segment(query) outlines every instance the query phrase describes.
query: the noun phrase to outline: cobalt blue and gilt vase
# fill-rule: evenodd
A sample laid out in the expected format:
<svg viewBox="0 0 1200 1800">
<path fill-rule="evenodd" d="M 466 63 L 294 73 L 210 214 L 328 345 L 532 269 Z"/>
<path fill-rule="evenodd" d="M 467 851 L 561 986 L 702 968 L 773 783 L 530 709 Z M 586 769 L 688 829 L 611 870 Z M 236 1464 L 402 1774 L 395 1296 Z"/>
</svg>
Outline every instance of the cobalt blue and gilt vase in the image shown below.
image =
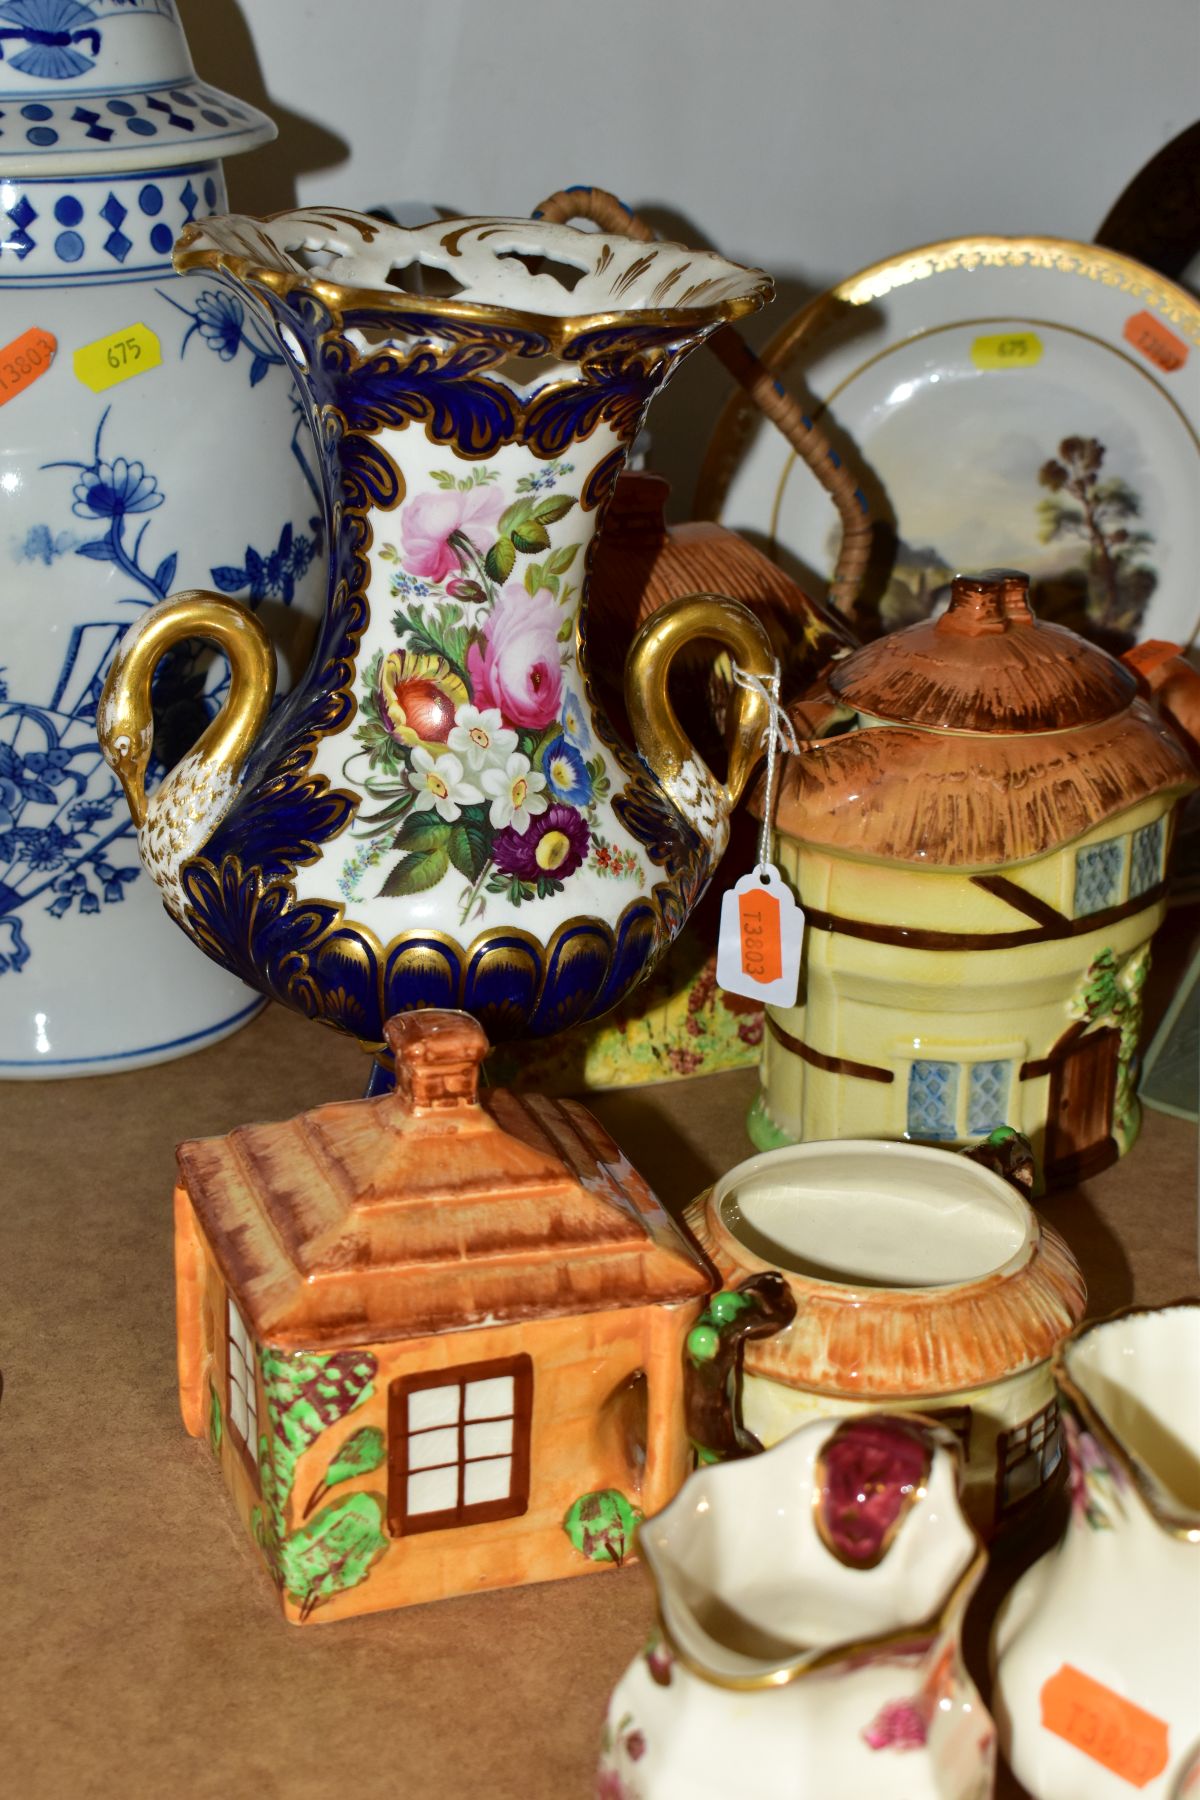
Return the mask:
<svg viewBox="0 0 1200 1800">
<path fill-rule="evenodd" d="M 332 209 L 197 223 L 182 236 L 176 262 L 200 287 L 221 275 L 289 358 L 320 450 L 330 548 L 326 607 L 315 657 L 301 683 L 266 722 L 261 634 L 238 606 L 196 594 L 143 621 L 122 643 L 100 706 L 100 738 L 138 821 L 142 855 L 185 931 L 217 961 L 290 1006 L 377 1046 L 389 1015 L 417 1006 L 460 1007 L 480 1018 L 493 1040 L 552 1033 L 608 1010 L 652 964 L 682 925 L 725 845 L 727 815 L 762 746 L 763 698 L 737 691 L 727 780 L 713 778 L 683 735 L 667 696 L 667 666 L 688 635 L 719 639 L 760 676 L 774 665 L 763 629 L 737 604 L 714 596 L 655 614 L 633 649 L 626 687 L 641 760 L 620 744 L 589 683 L 584 603 L 597 526 L 649 403 L 689 350 L 770 295 L 768 278 L 706 254 L 531 221 L 457 219 L 407 231 Z M 212 636 L 231 659 L 230 699 L 210 731 L 147 801 L 143 773 L 150 675 L 176 640 Z"/>
<path fill-rule="evenodd" d="M 203 958 L 172 927 L 139 865 L 134 828 L 95 740 L 95 704 L 114 648 L 131 625 L 181 585 L 205 585 L 239 597 L 265 619 L 280 653 L 282 688 L 303 664 L 324 590 L 320 485 L 310 438 L 277 337 L 222 283 L 180 283 L 170 260 L 180 230 L 227 205 L 220 157 L 262 144 L 275 134 L 271 121 L 197 79 L 172 0 L 2 0 L 0 21 L 0 565 L 0 1078 L 81 1074 L 132 1067 L 177 1055 L 225 1034 L 257 1009 L 258 997 Z M 227 676 L 198 646 L 179 646 L 156 680 L 152 770 L 173 763 L 220 707 Z"/>
</svg>

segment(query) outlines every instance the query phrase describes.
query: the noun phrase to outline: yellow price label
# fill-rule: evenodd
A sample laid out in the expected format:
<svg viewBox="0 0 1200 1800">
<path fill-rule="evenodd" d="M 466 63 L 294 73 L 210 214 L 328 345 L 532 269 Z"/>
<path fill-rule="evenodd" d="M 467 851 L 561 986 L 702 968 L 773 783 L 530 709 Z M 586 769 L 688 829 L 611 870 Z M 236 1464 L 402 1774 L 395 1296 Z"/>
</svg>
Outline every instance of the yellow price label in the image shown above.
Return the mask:
<svg viewBox="0 0 1200 1800">
<path fill-rule="evenodd" d="M 1033 332 L 1016 332 L 1005 334 L 979 337 L 974 340 L 971 353 L 973 363 L 977 368 L 989 370 L 1034 366 L 1041 360 L 1043 349 L 1041 341 Z"/>
<path fill-rule="evenodd" d="M 162 360 L 160 344 L 154 332 L 143 323 L 137 323 L 74 351 L 73 364 L 76 377 L 93 392 L 99 392 L 158 367 Z"/>
</svg>

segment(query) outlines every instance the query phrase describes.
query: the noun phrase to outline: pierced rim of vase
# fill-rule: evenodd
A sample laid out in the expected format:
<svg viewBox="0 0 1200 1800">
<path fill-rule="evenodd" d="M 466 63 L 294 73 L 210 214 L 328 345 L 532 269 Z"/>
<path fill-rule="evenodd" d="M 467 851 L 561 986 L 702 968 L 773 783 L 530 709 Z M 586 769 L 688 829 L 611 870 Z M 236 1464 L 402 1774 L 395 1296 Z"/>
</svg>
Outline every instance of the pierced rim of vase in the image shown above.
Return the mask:
<svg viewBox="0 0 1200 1800">
<path fill-rule="evenodd" d="M 1081 1422 L 1124 1472 L 1154 1520 L 1169 1535 L 1200 1549 L 1200 1517 L 1196 1512 L 1170 1505 L 1164 1498 L 1164 1492 L 1125 1447 L 1094 1402 L 1070 1371 L 1070 1355 L 1082 1342 L 1097 1331 L 1137 1317 L 1164 1314 L 1181 1310 L 1200 1313 L 1200 1295 L 1187 1295 L 1159 1306 L 1131 1305 L 1077 1326 L 1053 1352 L 1052 1367 L 1056 1385 L 1075 1411 Z"/>
<path fill-rule="evenodd" d="M 767 273 L 670 242 L 651 243 L 535 220 L 500 218 L 451 218 L 408 229 L 343 209 L 313 207 L 259 218 L 232 214 L 187 225 L 175 248 L 175 268 L 182 274 L 202 270 L 224 272 L 252 289 L 262 288 L 281 298 L 297 290 L 311 293 L 336 314 L 358 309 L 497 325 L 536 333 L 556 347 L 583 332 L 625 326 L 698 328 L 730 322 L 762 307 L 775 293 Z M 392 278 L 417 266 L 456 289 L 451 293 L 409 292 Z M 485 281 L 499 298 L 489 300 L 473 289 Z M 539 261 L 551 263 L 551 270 L 528 266 Z"/>
</svg>

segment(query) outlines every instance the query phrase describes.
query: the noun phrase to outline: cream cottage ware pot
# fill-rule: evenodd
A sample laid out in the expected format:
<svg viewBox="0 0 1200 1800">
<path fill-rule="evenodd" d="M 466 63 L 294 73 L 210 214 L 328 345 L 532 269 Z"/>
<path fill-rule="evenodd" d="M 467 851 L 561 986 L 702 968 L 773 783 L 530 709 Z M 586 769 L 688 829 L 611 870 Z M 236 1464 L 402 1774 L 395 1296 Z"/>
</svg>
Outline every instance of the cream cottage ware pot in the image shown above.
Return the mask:
<svg viewBox="0 0 1200 1800">
<path fill-rule="evenodd" d="M 777 863 L 792 882 L 806 915 L 805 954 L 796 1006 L 767 1008 L 762 1092 L 750 1119 L 756 1146 L 854 1135 L 968 1144 L 1007 1123 L 1031 1138 L 1048 1187 L 1085 1180 L 1130 1148 L 1137 1134 L 1136 1054 L 1150 941 L 1165 911 L 1168 860 L 1177 805 L 1196 785 L 1197 772 L 1180 739 L 1140 699 L 1132 670 L 1066 628 L 1034 618 L 1022 573 L 956 577 L 945 614 L 870 643 L 837 662 L 794 715 L 805 745 L 785 762 L 775 817 Z"/>
<path fill-rule="evenodd" d="M 769 1447 L 812 1419 L 884 1408 L 936 1418 L 956 1439 L 963 1458 L 963 1504 L 985 1536 L 1021 1521 L 1038 1506 L 1061 1463 L 1062 1439 L 1050 1359 L 1055 1348 L 1083 1316 L 1086 1293 L 1081 1271 L 1060 1235 L 1040 1219 L 1014 1184 L 969 1157 L 926 1146 L 849 1140 L 803 1145 L 758 1155 L 735 1167 L 687 1210 L 688 1224 L 732 1291 L 777 1270 L 787 1285 L 795 1315 L 772 1335 L 744 1339 L 740 1420 L 758 1442 Z M 693 1436 L 704 1446 L 706 1423 L 693 1405 Z M 694 1335 L 688 1353 L 703 1358 L 709 1341 Z M 720 1316 L 722 1295 L 710 1307 Z"/>
<path fill-rule="evenodd" d="M 214 959 L 281 1001 L 378 1047 L 387 1016 L 419 1006 L 461 1008 L 481 1019 L 492 1039 L 552 1033 L 612 1007 L 676 935 L 724 849 L 728 814 L 761 750 L 766 702 L 743 690 L 731 710 L 729 776 L 720 784 L 691 750 L 667 698 L 667 668 L 689 636 L 716 638 L 760 676 L 774 665 L 768 638 L 749 612 L 720 598 L 666 609 L 649 620 L 631 651 L 627 700 L 642 762 L 623 749 L 595 702 L 589 680 L 584 604 L 594 532 L 651 399 L 690 348 L 770 296 L 769 279 L 707 254 L 534 222 L 461 219 L 406 231 L 331 209 L 258 220 L 228 217 L 185 232 L 176 263 L 204 283 L 221 273 L 288 356 L 319 446 L 331 547 L 327 606 L 316 655 L 302 683 L 266 722 L 269 655 L 255 619 L 215 595 L 189 594 L 144 620 L 123 641 L 100 704 L 100 739 L 137 819 L 142 856 L 179 923 Z M 231 663 L 230 697 L 210 732 L 149 799 L 143 791 L 151 675 L 171 646 L 198 635 L 218 641 Z"/>
<path fill-rule="evenodd" d="M 216 971 L 175 933 L 138 861 L 135 830 L 94 738 L 96 699 L 116 643 L 179 584 L 212 584 L 259 612 L 281 650 L 281 687 L 303 666 L 322 579 L 320 493 L 311 445 L 278 340 L 218 278 L 186 286 L 173 276 L 171 246 L 185 225 L 227 205 L 220 157 L 253 148 L 275 135 L 269 119 L 196 78 L 173 0 L 6 0 L 0 7 L 0 939 L 0 1078 L 94 1073 L 159 1061 L 220 1037 L 256 1010 L 256 998 L 233 973 Z M 156 680 L 152 780 L 189 745 L 222 702 L 228 679 L 197 645 L 179 646 Z"/>
<path fill-rule="evenodd" d="M 636 1543 L 657 1590 L 660 1629 L 622 1677 L 610 1701 L 596 1791 L 601 1800 L 727 1800 L 752 1793 L 759 1800 L 986 1800 L 992 1792 L 995 1732 L 961 1657 L 961 1621 L 985 1560 L 957 1504 L 954 1454 L 929 1426 L 874 1414 L 855 1421 L 816 1421 L 764 1456 L 697 1470 L 666 1509 L 640 1526 Z"/>
<path fill-rule="evenodd" d="M 1000 1611 L 993 1638 L 997 1719 L 1012 1768 L 1034 1800 L 1114 1800 L 1136 1790 L 1148 1800 L 1172 1800 L 1195 1791 L 1200 1701 L 1200 1302 L 1189 1301 L 1151 1311 L 1135 1310 L 1081 1329 L 1061 1348 L 1054 1366 L 1065 1404 L 1071 1471 L 1071 1513 L 1063 1542 L 1023 1575 Z"/>
</svg>

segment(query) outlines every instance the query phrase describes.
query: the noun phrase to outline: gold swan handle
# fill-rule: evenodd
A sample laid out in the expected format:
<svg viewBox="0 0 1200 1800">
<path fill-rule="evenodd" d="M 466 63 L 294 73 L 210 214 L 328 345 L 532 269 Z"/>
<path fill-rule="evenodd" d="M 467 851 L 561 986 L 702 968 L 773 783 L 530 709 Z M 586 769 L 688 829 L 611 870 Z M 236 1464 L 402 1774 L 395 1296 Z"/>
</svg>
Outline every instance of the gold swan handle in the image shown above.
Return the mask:
<svg viewBox="0 0 1200 1800">
<path fill-rule="evenodd" d="M 231 790 L 240 776 L 250 750 L 268 715 L 275 687 L 275 657 L 261 622 L 245 607 L 208 591 L 186 591 L 150 609 L 122 638 L 105 681 L 97 712 L 97 735 L 104 756 L 120 780 L 135 824 L 141 829 L 155 803 L 145 793 L 145 778 L 153 744 L 152 677 L 161 658 L 181 640 L 199 638 L 217 643 L 230 664 L 230 688 L 220 711 L 185 758 L 192 770 Z"/>
<path fill-rule="evenodd" d="M 706 767 L 680 725 L 667 686 L 673 658 L 687 642 L 699 638 L 716 640 L 729 650 L 739 668 L 765 681 L 775 672 L 776 660 L 769 638 L 756 617 L 739 602 L 720 595 L 704 594 L 680 598 L 662 607 L 642 625 L 629 651 L 625 674 L 626 707 L 637 748 L 660 784 L 710 844 L 736 805 L 765 748 L 769 711 L 762 695 L 738 685 L 732 693 L 726 735 L 729 753 L 727 780 L 721 784 Z M 705 794 L 718 798 L 716 820 L 704 803 Z"/>
</svg>

